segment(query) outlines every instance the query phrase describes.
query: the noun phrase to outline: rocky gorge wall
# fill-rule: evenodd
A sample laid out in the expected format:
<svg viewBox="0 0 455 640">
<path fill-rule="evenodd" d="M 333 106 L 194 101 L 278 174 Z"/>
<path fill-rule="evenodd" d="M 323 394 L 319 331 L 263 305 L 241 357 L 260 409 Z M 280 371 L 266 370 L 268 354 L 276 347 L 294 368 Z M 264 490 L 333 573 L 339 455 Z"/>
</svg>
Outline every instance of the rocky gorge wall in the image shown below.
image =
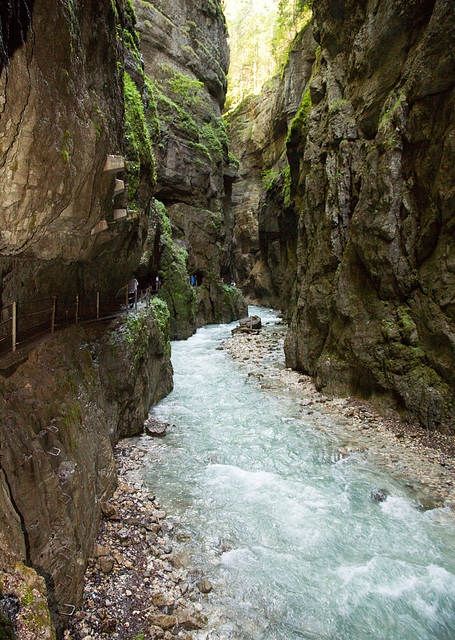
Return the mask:
<svg viewBox="0 0 455 640">
<path fill-rule="evenodd" d="M 240 161 L 239 176 L 232 188 L 232 211 L 235 221 L 234 235 L 236 248 L 236 278 L 245 295 L 259 304 L 284 309 L 288 303 L 295 278 L 297 242 L 297 217 L 289 199 L 290 174 L 286 151 L 286 142 L 291 124 L 301 105 L 302 99 L 311 77 L 317 44 L 313 38 L 311 25 L 307 25 L 296 37 L 290 45 L 288 56 L 281 72 L 266 83 L 259 95 L 248 97 L 232 112 L 226 115 L 228 131 L 232 152 Z"/>
<path fill-rule="evenodd" d="M 351 394 L 370 399 L 383 408 L 394 408 L 405 418 L 429 428 L 454 433 L 455 413 L 454 218 L 454 80 L 455 8 L 452 2 L 419 0 L 415 2 L 314 0 L 312 30 L 318 45 L 309 82 L 303 89 L 300 109 L 287 129 L 287 162 L 254 199 L 262 198 L 257 222 L 259 239 L 274 225 L 282 246 L 291 246 L 295 237 L 295 259 L 282 263 L 286 279 L 292 282 L 289 297 L 277 297 L 270 269 L 266 286 L 253 282 L 252 295 L 279 305 L 291 320 L 285 348 L 287 364 L 314 377 L 319 388 L 329 394 Z M 266 264 L 273 249 L 273 235 L 266 246 L 259 246 L 260 258 L 254 264 Z M 259 191 L 258 169 L 251 178 L 252 190 Z M 283 134 L 279 119 L 277 134 L 269 134 L 270 141 Z M 274 217 L 264 217 L 264 213 L 276 211 Z"/>
<path fill-rule="evenodd" d="M 313 374 L 320 388 L 332 393 L 345 392 L 375 398 L 380 404 L 383 398 L 408 418 L 427 427 L 453 433 L 455 426 L 455 338 L 454 219 L 455 59 L 455 6 L 447 1 L 405 3 L 383 0 L 374 4 L 318 1 L 313 4 L 315 33 L 321 47 L 310 89 L 311 108 L 294 130 L 288 151 L 291 167 L 293 193 L 299 215 L 298 283 L 286 353 L 288 364 Z"/>
<path fill-rule="evenodd" d="M 172 313 L 171 335 L 176 338 L 187 338 L 199 326 L 211 322 L 229 322 L 247 313 L 246 306 L 239 291 L 228 286 L 234 277 L 233 235 L 234 220 L 230 210 L 230 193 L 235 173 L 228 151 L 228 141 L 221 113 L 226 93 L 229 56 L 225 21 L 219 1 L 207 0 L 197 4 L 189 0 L 134 0 L 141 53 L 150 94 L 155 106 L 156 127 L 153 135 L 157 180 L 156 197 L 163 221 L 162 256 L 159 274 L 163 282 L 161 293 Z M 198 284 L 197 291 L 190 287 L 189 275 L 196 276 Z"/>
<path fill-rule="evenodd" d="M 123 63 L 125 49 L 123 35 L 129 20 L 122 3 L 105 3 L 101 8 L 88 0 L 56 5 L 46 0 L 30 2 L 29 31 L 19 36 L 26 42 L 14 50 L 0 76 L 0 287 L 1 303 L 4 311 L 13 300 L 19 303 L 36 304 L 50 296 L 89 296 L 98 291 L 103 295 L 112 297 L 127 280 L 140 258 L 148 229 L 148 210 L 153 184 L 142 180 L 142 200 L 134 215 L 129 215 L 113 192 L 116 187 L 115 174 L 105 171 L 107 156 L 125 154 Z M 25 3 L 15 3 L 18 11 L 23 11 Z M 116 209 L 124 211 L 121 218 L 116 218 Z M 124 170 L 116 175 L 127 180 Z"/>
<path fill-rule="evenodd" d="M 79 604 L 82 596 L 84 571 L 96 537 L 103 503 L 112 495 L 116 485 L 116 474 L 112 448 L 119 438 L 141 433 L 150 407 L 172 390 L 172 372 L 167 322 L 151 308 L 130 322 L 103 327 L 72 328 L 35 348 L 24 363 L 8 378 L 0 377 L 0 410 L 2 417 L 0 436 L 0 545 L 4 553 L 0 562 L 0 603 L 5 595 L 14 596 L 18 603 L 17 619 L 24 638 L 53 637 L 46 611 L 49 606 L 55 629 L 61 630 L 74 606 Z M 50 629 L 48 637 L 35 630 L 41 624 Z"/>
<path fill-rule="evenodd" d="M 223 301 L 229 297 L 229 320 L 246 311 L 238 292 L 224 291 L 220 278 L 232 271 L 232 219 L 222 205 L 232 179 L 225 130 L 219 113 L 225 96 L 228 55 L 224 18 L 218 3 L 208 2 L 200 9 L 190 3 L 136 3 L 138 18 L 130 0 L 106 3 L 101 10 L 90 0 L 81 0 L 62 6 L 39 0 L 32 3 L 10 1 L 2 18 L 2 72 L 0 78 L 0 292 L 3 322 L 10 318 L 12 301 L 37 314 L 54 295 L 61 303 L 78 298 L 93 306 L 97 291 L 104 300 L 114 300 L 134 271 L 145 289 L 159 274 L 166 287 L 161 291 L 173 314 L 173 337 L 188 337 L 202 323 L 227 318 Z M 181 242 L 164 236 L 166 224 L 152 195 L 167 204 L 186 203 L 196 212 L 213 211 L 221 215 L 221 224 L 210 236 L 221 248 L 219 263 L 195 262 L 189 241 L 182 241 L 188 256 L 181 270 Z M 202 285 L 198 301 L 190 286 L 189 275 L 197 271 Z M 106 161 L 112 155 L 119 166 L 110 169 Z M 182 306 L 178 297 L 192 300 Z"/>
<path fill-rule="evenodd" d="M 137 2 L 135 11 L 131 0 L 115 0 L 101 4 L 86 0 L 55 4 L 46 0 L 9 0 L 0 7 L 0 330 L 6 329 L 5 340 L 11 341 L 11 302 L 38 314 L 44 302 L 57 295 L 59 307 L 64 299 L 114 298 L 134 272 L 143 287 L 161 277 L 160 295 L 169 306 L 171 337 L 185 338 L 206 322 L 231 320 L 247 312 L 240 292 L 222 283 L 223 274 L 232 274 L 232 226 L 227 197 L 233 177 L 220 111 L 226 88 L 227 50 L 224 20 L 218 2 L 209 1 L 201 8 L 188 1 L 175 4 Z M 114 330 L 106 326 L 67 329 L 47 338 L 0 380 L 0 633 L 11 623 L 3 614 L 9 604 L 22 640 L 54 637 L 52 622 L 59 635 L 70 610 L 80 601 L 84 568 L 98 528 L 101 506 L 116 485 L 112 446 L 119 438 L 141 432 L 149 408 L 172 389 L 169 336 L 164 302 L 155 300 L 152 315 L 132 314 Z M 198 277 L 197 293 L 190 285 L 190 274 Z M 135 24 L 151 37 L 141 39 Z"/>
</svg>

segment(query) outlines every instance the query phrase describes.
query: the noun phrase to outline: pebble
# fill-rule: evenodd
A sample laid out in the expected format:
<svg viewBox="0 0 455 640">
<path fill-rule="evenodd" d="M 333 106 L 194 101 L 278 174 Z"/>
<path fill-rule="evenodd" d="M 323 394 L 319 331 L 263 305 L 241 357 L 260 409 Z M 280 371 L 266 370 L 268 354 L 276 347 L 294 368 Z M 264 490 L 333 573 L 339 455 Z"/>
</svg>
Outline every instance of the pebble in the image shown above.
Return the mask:
<svg viewBox="0 0 455 640">
<path fill-rule="evenodd" d="M 204 594 L 207 594 L 211 592 L 213 588 L 213 586 L 209 580 L 205 578 L 201 580 L 196 585 L 199 591 Z"/>
</svg>

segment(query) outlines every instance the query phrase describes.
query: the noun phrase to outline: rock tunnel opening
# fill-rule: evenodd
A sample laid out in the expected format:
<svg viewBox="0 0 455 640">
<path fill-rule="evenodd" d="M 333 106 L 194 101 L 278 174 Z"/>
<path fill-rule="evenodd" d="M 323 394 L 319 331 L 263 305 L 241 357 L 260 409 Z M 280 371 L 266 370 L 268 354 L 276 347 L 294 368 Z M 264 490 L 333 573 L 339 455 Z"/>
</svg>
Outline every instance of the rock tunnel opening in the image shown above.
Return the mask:
<svg viewBox="0 0 455 640">
<path fill-rule="evenodd" d="M 21 47 L 26 42 L 27 34 L 31 25 L 33 9 L 35 0 L 4 0 L 0 6 L 0 74 L 7 65 L 9 60 L 17 49 Z"/>
</svg>

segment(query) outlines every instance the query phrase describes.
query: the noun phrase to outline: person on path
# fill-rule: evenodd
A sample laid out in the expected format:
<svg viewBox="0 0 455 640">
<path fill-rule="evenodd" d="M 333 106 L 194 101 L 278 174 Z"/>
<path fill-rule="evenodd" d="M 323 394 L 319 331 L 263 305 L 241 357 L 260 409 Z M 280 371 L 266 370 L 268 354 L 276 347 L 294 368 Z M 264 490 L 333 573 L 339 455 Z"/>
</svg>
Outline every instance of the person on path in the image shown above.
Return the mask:
<svg viewBox="0 0 455 640">
<path fill-rule="evenodd" d="M 134 306 L 136 295 L 138 284 L 138 283 L 137 279 L 133 276 L 129 281 L 127 286 L 128 288 L 128 294 L 129 308 L 132 308 Z"/>
</svg>

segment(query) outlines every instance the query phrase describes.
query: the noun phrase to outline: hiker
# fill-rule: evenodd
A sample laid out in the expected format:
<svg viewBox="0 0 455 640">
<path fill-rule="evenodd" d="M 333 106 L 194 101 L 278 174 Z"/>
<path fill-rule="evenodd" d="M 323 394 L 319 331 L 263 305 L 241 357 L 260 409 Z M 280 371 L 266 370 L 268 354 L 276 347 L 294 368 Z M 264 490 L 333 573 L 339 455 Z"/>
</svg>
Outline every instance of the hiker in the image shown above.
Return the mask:
<svg viewBox="0 0 455 640">
<path fill-rule="evenodd" d="M 128 288 L 128 296 L 129 308 L 133 307 L 135 302 L 137 289 L 139 283 L 138 283 L 137 279 L 133 276 L 129 281 L 127 286 Z"/>
</svg>

